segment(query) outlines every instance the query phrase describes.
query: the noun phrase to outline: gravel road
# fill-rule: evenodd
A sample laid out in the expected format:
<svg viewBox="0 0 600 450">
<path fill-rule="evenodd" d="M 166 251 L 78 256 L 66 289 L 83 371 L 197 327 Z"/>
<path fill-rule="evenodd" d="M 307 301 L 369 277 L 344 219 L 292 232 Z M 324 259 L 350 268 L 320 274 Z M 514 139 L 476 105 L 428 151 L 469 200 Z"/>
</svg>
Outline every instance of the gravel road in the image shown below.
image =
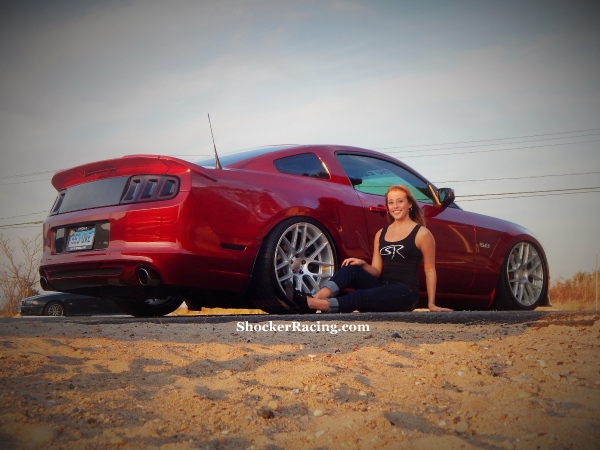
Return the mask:
<svg viewBox="0 0 600 450">
<path fill-rule="evenodd" d="M 294 448 L 471 449 L 600 448 L 600 313 L 535 311 L 523 313 L 484 312 L 372 314 L 289 316 L 207 316 L 152 319 L 114 318 L 2 319 L 0 325 L 0 448 L 96 449 L 109 447 L 161 449 L 283 449 Z M 343 326 L 357 329 L 343 331 Z"/>
</svg>

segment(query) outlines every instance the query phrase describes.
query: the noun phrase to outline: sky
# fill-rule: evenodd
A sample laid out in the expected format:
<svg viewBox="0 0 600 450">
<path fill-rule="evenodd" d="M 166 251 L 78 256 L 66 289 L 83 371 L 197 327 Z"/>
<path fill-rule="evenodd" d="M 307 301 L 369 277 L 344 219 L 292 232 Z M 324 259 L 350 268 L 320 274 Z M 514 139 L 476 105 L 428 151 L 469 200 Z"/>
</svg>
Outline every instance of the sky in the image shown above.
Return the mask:
<svg viewBox="0 0 600 450">
<path fill-rule="evenodd" d="M 522 224 L 539 237 L 548 255 L 551 277 L 569 277 L 579 270 L 592 271 L 600 249 L 599 222 L 600 191 L 563 191 L 600 185 L 600 3 L 589 1 L 327 1 L 45 1 L 4 1 L 0 5 L 0 233 L 9 238 L 39 235 L 41 225 L 11 227 L 6 225 L 44 221 L 57 193 L 49 182 L 53 171 L 93 161 L 141 153 L 173 155 L 192 161 L 212 154 L 212 142 L 206 114 L 210 113 L 218 152 L 223 155 L 243 149 L 272 144 L 340 144 L 375 149 L 404 161 L 439 186 L 454 188 L 461 208 Z M 488 197 L 475 201 L 467 195 L 536 191 L 516 198 Z"/>
</svg>

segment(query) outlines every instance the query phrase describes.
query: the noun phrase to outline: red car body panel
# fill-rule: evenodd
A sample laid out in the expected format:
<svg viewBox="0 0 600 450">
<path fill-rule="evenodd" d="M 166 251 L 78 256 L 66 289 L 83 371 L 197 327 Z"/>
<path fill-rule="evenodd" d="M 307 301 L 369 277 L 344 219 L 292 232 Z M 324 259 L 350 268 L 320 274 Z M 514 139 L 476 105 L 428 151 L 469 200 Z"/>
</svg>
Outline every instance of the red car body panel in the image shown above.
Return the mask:
<svg viewBox="0 0 600 450">
<path fill-rule="evenodd" d="M 400 165 L 420 177 L 416 172 L 396 160 L 369 150 L 339 146 L 297 146 L 271 152 L 230 164 L 223 170 L 210 169 L 172 157 L 137 155 L 93 163 L 58 172 L 51 182 L 58 191 L 85 183 L 133 175 L 160 175 L 178 177 L 180 190 L 173 199 L 141 203 L 117 204 L 52 215 L 43 224 L 44 248 L 40 271 L 51 289 L 75 293 L 142 298 L 150 293 L 138 282 L 137 271 L 141 266 L 149 268 L 158 274 L 166 287 L 185 291 L 187 296 L 205 290 L 243 294 L 249 285 L 258 251 L 268 233 L 286 218 L 301 216 L 309 217 L 321 223 L 333 238 L 338 261 L 352 256 L 370 261 L 375 233 L 387 224 L 385 214 L 378 211 L 383 203 L 382 197 L 363 193 L 354 189 L 336 156 L 336 152 L 355 152 L 380 158 Z M 528 231 L 515 224 L 437 204 L 422 204 L 428 227 L 436 238 L 439 303 L 474 308 L 488 308 L 493 301 L 501 266 L 509 248 L 520 240 L 527 239 L 542 247 Z M 56 253 L 56 230 L 103 222 L 109 224 L 110 237 L 107 249 Z M 315 153 L 329 172 L 329 180 L 279 173 L 273 160 L 303 153 Z M 421 273 L 421 290 L 425 292 L 424 277 Z"/>
</svg>

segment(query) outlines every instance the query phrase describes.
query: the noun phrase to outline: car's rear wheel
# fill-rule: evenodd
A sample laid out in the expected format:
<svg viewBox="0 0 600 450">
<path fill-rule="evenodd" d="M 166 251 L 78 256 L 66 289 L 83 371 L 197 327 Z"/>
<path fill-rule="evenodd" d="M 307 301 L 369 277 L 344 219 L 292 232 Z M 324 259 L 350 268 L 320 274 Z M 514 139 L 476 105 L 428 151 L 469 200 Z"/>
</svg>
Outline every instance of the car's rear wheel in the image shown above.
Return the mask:
<svg viewBox="0 0 600 450">
<path fill-rule="evenodd" d="M 64 305 L 59 302 L 49 302 L 44 309 L 44 315 L 49 316 L 64 316 L 66 315 L 66 311 Z"/>
<path fill-rule="evenodd" d="M 112 300 L 119 309 L 125 313 L 131 315 L 138 317 L 154 317 L 163 316 L 171 313 L 177 309 L 184 301 L 181 297 L 173 296 L 168 296 L 161 299 L 132 300 L 130 299 L 119 299 L 113 298 Z"/>
<path fill-rule="evenodd" d="M 305 217 L 296 217 L 284 221 L 274 228 L 264 241 L 258 255 L 251 287 L 252 300 L 255 306 L 269 313 L 281 314 L 298 312 L 290 308 L 290 302 L 286 295 L 286 289 L 295 288 L 306 293 L 316 293 L 333 274 L 337 267 L 337 259 L 333 239 L 322 225 L 316 221 Z"/>
<path fill-rule="evenodd" d="M 548 285 L 548 271 L 543 253 L 532 242 L 522 241 L 514 245 L 507 255 L 501 272 L 494 308 L 501 309 L 532 310 L 544 302 L 547 295 Z"/>
</svg>

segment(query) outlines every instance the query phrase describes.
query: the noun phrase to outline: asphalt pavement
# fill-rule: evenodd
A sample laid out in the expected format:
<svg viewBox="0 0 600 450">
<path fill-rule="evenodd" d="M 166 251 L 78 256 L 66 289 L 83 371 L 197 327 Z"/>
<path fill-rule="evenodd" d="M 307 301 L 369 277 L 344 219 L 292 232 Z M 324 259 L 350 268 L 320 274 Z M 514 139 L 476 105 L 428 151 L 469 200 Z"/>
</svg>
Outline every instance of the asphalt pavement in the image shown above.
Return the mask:
<svg viewBox="0 0 600 450">
<path fill-rule="evenodd" d="M 100 324 L 153 323 L 192 324 L 209 324 L 239 322 L 260 323 L 272 321 L 290 321 L 313 322 L 319 321 L 372 322 L 391 322 L 433 324 L 458 324 L 473 325 L 496 324 L 529 324 L 537 326 L 560 325 L 592 325 L 595 321 L 600 320 L 600 311 L 457 311 L 449 313 L 434 313 L 423 311 L 392 313 L 310 314 L 270 315 L 261 314 L 227 315 L 170 316 L 149 318 L 139 318 L 128 316 L 57 317 L 25 317 L 18 319 L 0 319 L 0 326 L 4 323 L 12 323 L 16 320 L 23 322 L 30 321 L 49 320 L 93 325 Z"/>
</svg>

